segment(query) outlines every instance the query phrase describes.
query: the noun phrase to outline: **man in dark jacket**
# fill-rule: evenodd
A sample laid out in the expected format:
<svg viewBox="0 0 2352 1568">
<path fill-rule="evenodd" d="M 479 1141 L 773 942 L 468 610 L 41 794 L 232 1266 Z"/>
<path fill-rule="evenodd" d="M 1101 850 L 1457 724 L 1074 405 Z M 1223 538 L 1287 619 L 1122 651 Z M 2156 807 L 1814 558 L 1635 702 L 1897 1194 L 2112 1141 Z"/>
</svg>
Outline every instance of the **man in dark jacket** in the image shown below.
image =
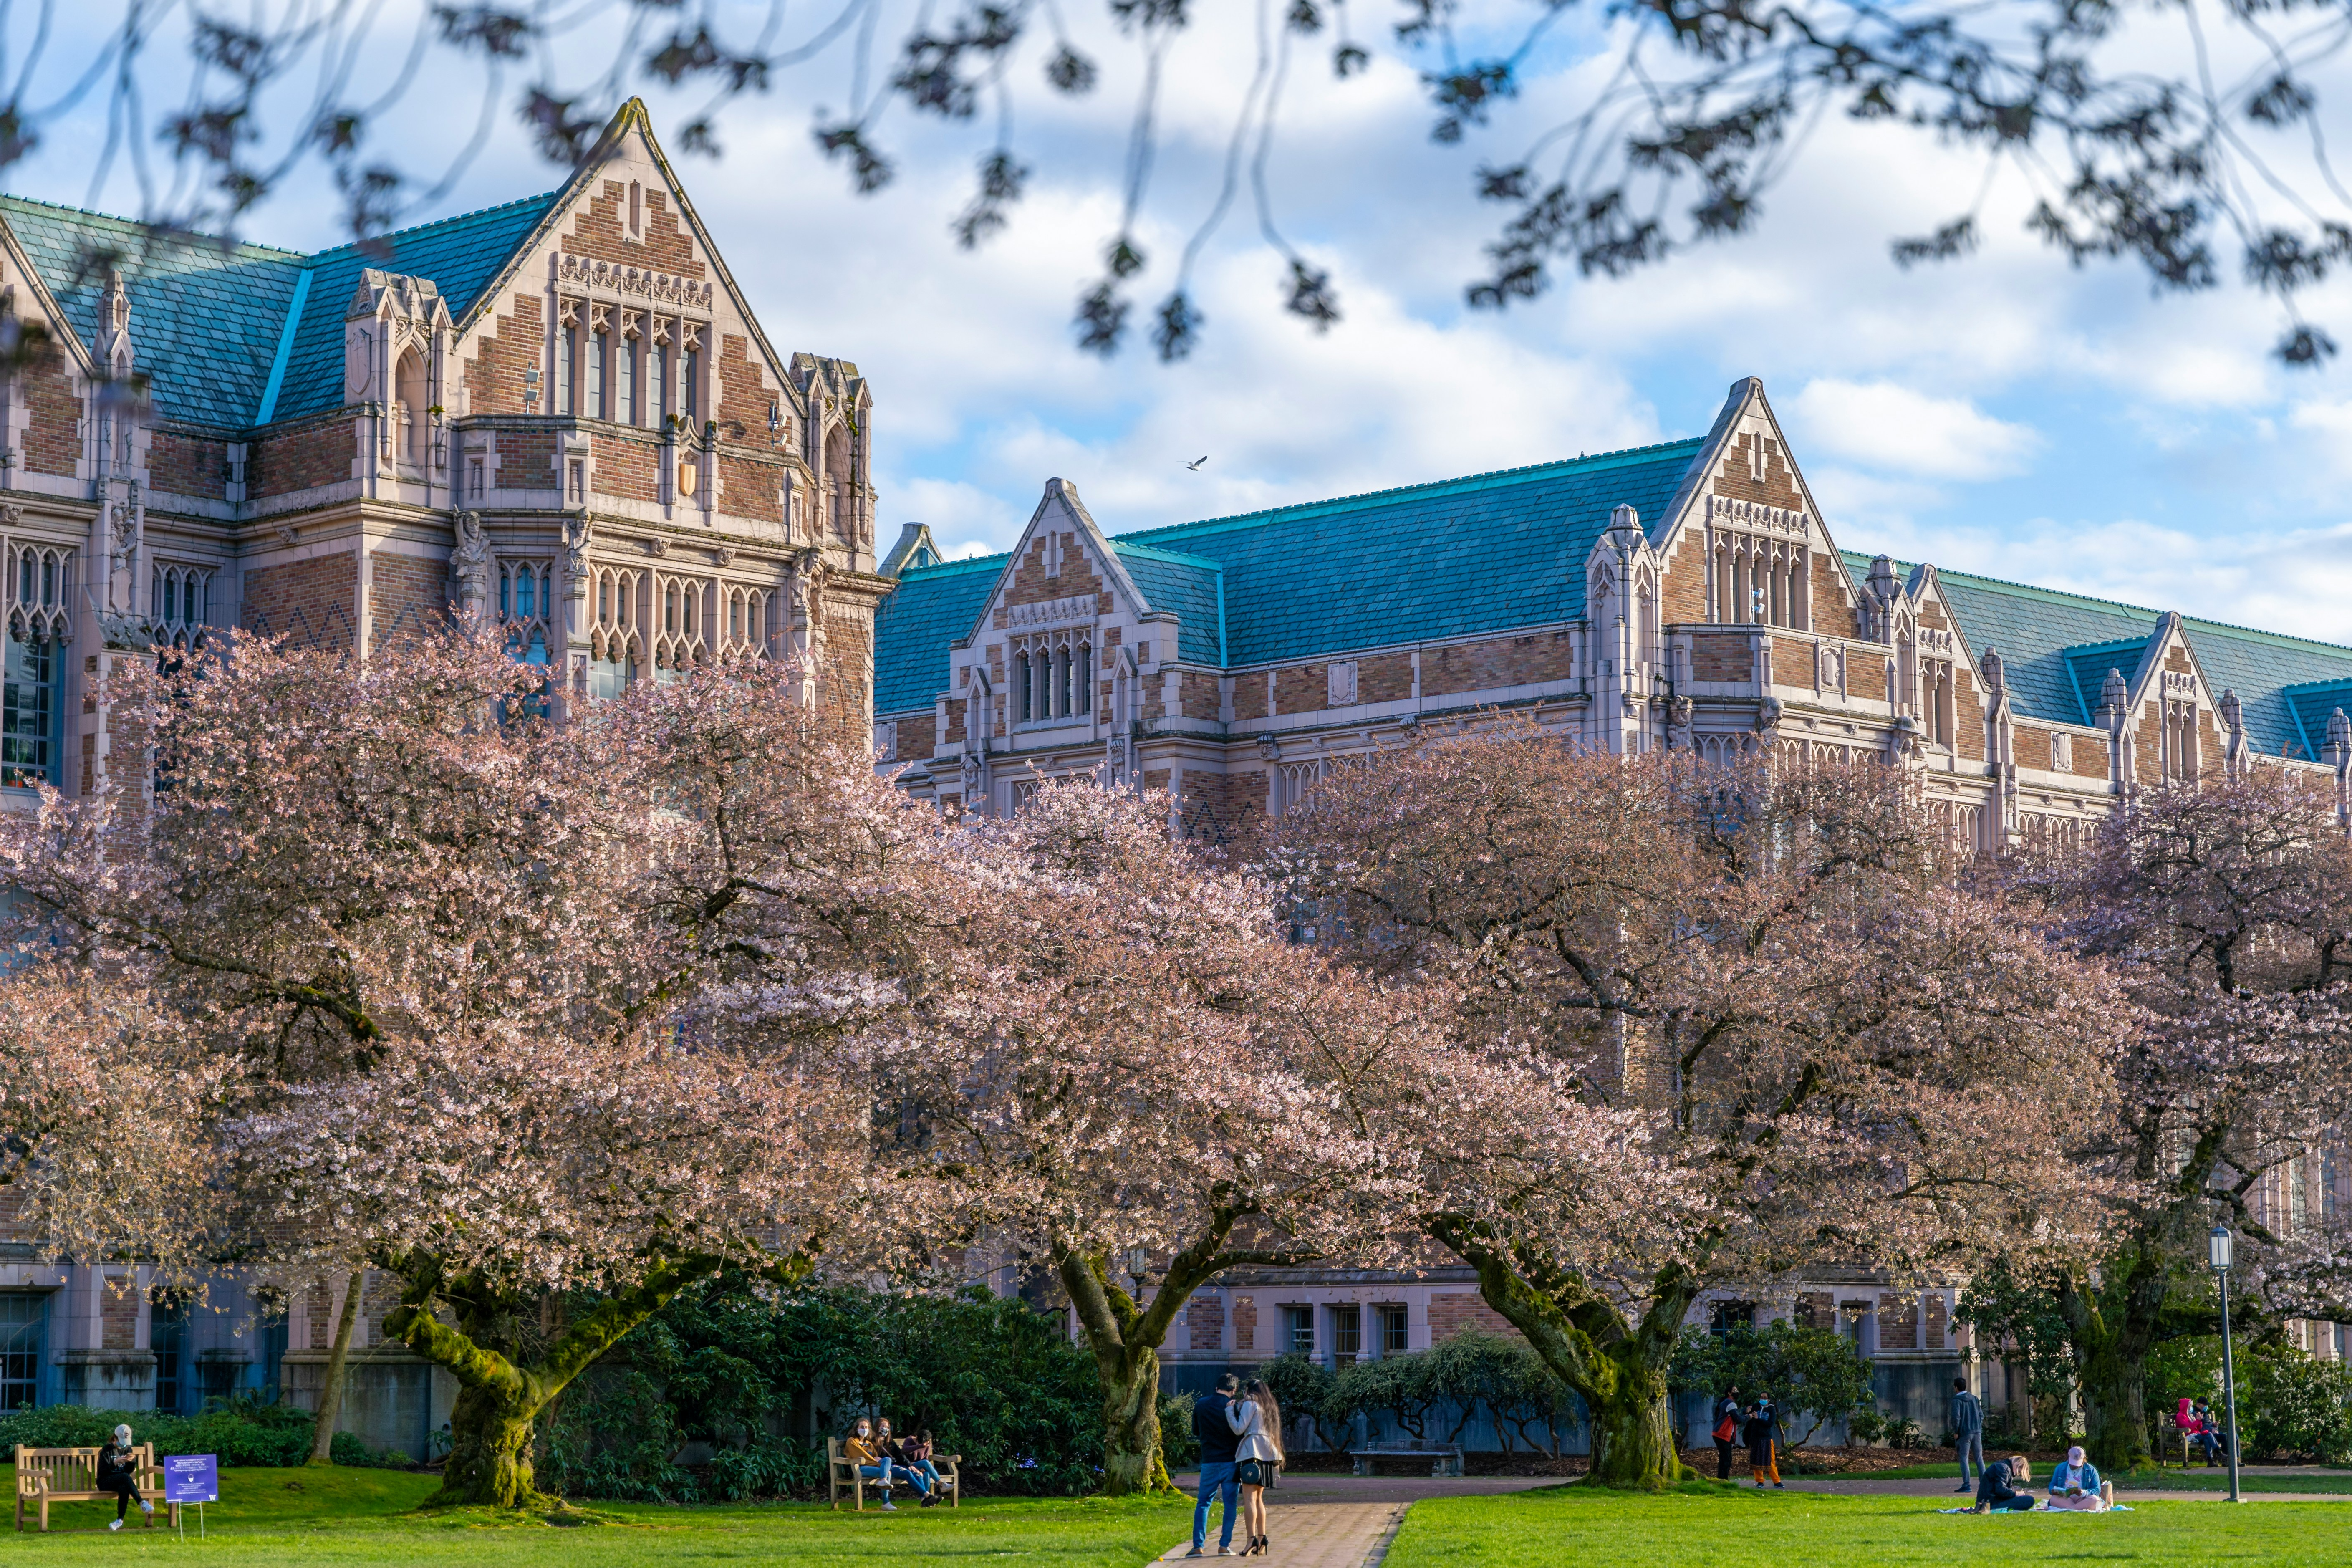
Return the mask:
<svg viewBox="0 0 2352 1568">
<path fill-rule="evenodd" d="M 2036 1500 L 2032 1494 L 2014 1490 L 2011 1482 L 2025 1483 L 2031 1479 L 2024 1457 L 2015 1455 L 2010 1461 L 1997 1461 L 1982 1467 L 1976 1493 L 1976 1511 L 2028 1511 L 2036 1507 Z"/>
<path fill-rule="evenodd" d="M 1738 1446 L 1741 1409 L 1737 1386 L 1727 1386 L 1714 1405 L 1711 1435 L 1718 1451 L 1719 1480 L 1731 1479 L 1734 1455 Z"/>
<path fill-rule="evenodd" d="M 1948 1422 L 1953 1433 L 1960 1469 L 1961 1484 L 1955 1490 L 1965 1494 L 1974 1489 L 1978 1474 L 1983 1468 L 1983 1415 L 1979 1398 L 1969 1390 L 1965 1377 L 1956 1377 Z"/>
<path fill-rule="evenodd" d="M 1229 1556 L 1238 1506 L 1236 1467 L 1237 1439 L 1226 1415 L 1241 1386 L 1236 1375 L 1229 1372 L 1219 1378 L 1214 1391 L 1199 1398 L 1194 1405 L 1193 1429 L 1201 1448 L 1198 1488 L 1190 1557 L 1203 1556 L 1212 1496 L 1222 1491 L 1223 1508 L 1223 1527 L 1216 1556 Z"/>
</svg>

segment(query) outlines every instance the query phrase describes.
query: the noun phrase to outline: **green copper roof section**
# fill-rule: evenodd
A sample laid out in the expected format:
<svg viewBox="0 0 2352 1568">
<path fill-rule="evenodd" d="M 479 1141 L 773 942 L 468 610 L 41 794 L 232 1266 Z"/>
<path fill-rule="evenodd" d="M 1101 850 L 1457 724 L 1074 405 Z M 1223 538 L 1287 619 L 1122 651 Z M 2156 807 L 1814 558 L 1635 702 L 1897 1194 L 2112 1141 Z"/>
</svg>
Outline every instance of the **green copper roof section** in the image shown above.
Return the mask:
<svg viewBox="0 0 2352 1568">
<path fill-rule="evenodd" d="M 970 635 L 1011 555 L 1002 553 L 904 571 L 877 610 L 875 635 L 875 710 L 880 714 L 928 708 L 950 686 L 950 647 Z"/>
<path fill-rule="evenodd" d="M 54 298 L 74 333 L 95 354 L 110 275 L 120 272 L 131 305 L 130 329 L 137 370 L 146 374 L 153 405 L 164 417 L 243 429 L 258 405 L 303 261 L 299 253 L 205 236 L 163 232 L 133 221 L 12 196 L 0 196 L 0 215 Z"/>
<path fill-rule="evenodd" d="M 1179 617 L 1178 657 L 1187 663 L 1224 666 L 1228 648 L 1223 563 L 1213 559 L 1114 540 L 1114 550 L 1152 609 L 1174 612 Z"/>
<path fill-rule="evenodd" d="M 2153 609 L 1940 569 L 1937 578 L 1973 654 L 1979 658 L 1989 647 L 2001 653 L 2013 710 L 2021 717 L 2076 725 L 2096 722 L 2098 688 L 2111 667 L 2131 680 L 2140 659 L 2123 652 L 2144 647 L 2163 618 Z M 2183 616 L 2182 626 L 2209 686 L 2238 695 L 2250 744 L 2263 754 L 2311 757 L 2324 742 L 2326 713 L 2337 704 L 2315 692 L 2298 694 L 2292 689 L 2352 682 L 2352 647 Z M 1867 574 L 1871 556 L 1847 551 L 1844 557 L 1859 576 Z"/>
<path fill-rule="evenodd" d="M 1226 667 L 1245 666 L 1573 619 L 1582 615 L 1585 561 L 1617 504 L 1632 504 L 1653 527 L 1704 444 L 1695 439 L 1119 535 L 1112 542 L 1122 552 L 1141 544 L 1218 563 L 1224 594 Z M 1197 658 L 1188 635 L 1183 657 Z"/>
<path fill-rule="evenodd" d="M 343 320 L 364 270 L 371 268 L 428 279 L 436 286 L 453 320 L 463 319 L 481 292 L 546 215 L 557 194 L 549 193 L 383 236 L 364 251 L 356 244 L 321 252 L 306 260 L 314 279 L 297 323 L 275 416 L 283 420 L 341 406 L 343 399 Z"/>
</svg>

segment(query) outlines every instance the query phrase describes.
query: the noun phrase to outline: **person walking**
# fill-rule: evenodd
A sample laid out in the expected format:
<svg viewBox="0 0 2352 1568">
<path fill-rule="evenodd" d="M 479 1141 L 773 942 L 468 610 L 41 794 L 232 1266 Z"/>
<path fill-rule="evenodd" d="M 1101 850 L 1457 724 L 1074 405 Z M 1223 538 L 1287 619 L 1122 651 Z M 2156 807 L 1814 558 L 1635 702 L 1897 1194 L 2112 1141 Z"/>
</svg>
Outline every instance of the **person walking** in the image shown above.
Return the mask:
<svg viewBox="0 0 2352 1568">
<path fill-rule="evenodd" d="M 1768 1474 L 1772 1488 L 1786 1489 L 1777 1469 L 1776 1445 L 1782 1436 L 1776 1410 L 1769 1395 L 1759 1395 L 1748 1413 L 1744 1433 L 1756 1487 L 1765 1488 Z"/>
<path fill-rule="evenodd" d="M 1241 1555 L 1265 1554 L 1270 1546 L 1265 1520 L 1264 1491 L 1276 1482 L 1283 1454 L 1280 1443 L 1282 1418 L 1275 1395 L 1263 1381 L 1254 1378 L 1244 1386 L 1241 1396 L 1228 1407 L 1227 1419 L 1236 1440 L 1236 1478 L 1241 1492 L 1249 1540 Z"/>
<path fill-rule="evenodd" d="M 1718 1454 L 1718 1479 L 1727 1481 L 1731 1479 L 1734 1455 L 1740 1438 L 1740 1407 L 1736 1385 L 1727 1386 L 1714 1405 L 1712 1436 Z"/>
<path fill-rule="evenodd" d="M 1204 1554 L 1212 1497 L 1222 1495 L 1223 1522 L 1216 1556 L 1229 1557 L 1239 1507 L 1236 1460 L 1237 1436 L 1226 1415 L 1241 1388 L 1238 1376 L 1229 1372 L 1219 1376 L 1213 1391 L 1200 1397 L 1193 1406 L 1192 1426 L 1202 1451 L 1190 1558 Z"/>
<path fill-rule="evenodd" d="M 118 1518 L 108 1526 L 110 1531 L 119 1531 L 123 1527 L 128 1507 L 134 1500 L 152 1526 L 153 1503 L 139 1495 L 136 1479 L 136 1456 L 131 1445 L 132 1430 L 128 1425 L 117 1425 L 110 1442 L 100 1449 L 96 1468 L 96 1490 L 114 1493 L 118 1498 Z"/>
<path fill-rule="evenodd" d="M 1960 1468 L 1961 1483 L 1955 1491 L 1967 1494 L 1976 1489 L 1976 1476 L 1983 1469 L 1983 1414 L 1979 1398 L 1969 1390 L 1966 1377 L 1956 1377 L 1948 1422 L 1955 1436 L 1955 1444 Z"/>
</svg>

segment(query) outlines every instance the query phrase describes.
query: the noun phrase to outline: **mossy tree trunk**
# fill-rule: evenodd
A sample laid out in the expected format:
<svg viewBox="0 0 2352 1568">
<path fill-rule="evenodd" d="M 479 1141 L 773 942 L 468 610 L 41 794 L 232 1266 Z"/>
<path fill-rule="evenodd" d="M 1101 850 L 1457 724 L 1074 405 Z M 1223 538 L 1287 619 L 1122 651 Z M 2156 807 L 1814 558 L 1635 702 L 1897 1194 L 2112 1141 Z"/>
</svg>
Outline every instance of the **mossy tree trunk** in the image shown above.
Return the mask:
<svg viewBox="0 0 2352 1568">
<path fill-rule="evenodd" d="M 1314 1260 L 1312 1253 L 1227 1247 L 1233 1229 L 1245 1211 L 1237 1208 L 1213 1210 L 1202 1236 L 1169 1261 L 1146 1305 L 1116 1282 L 1108 1256 L 1056 1246 L 1053 1259 L 1097 1364 L 1103 1394 L 1104 1440 L 1103 1489 L 1110 1495 L 1174 1490 L 1165 1462 L 1158 1415 L 1160 1350 L 1178 1314 L 1198 1288 L 1230 1267 L 1291 1267 Z"/>
<path fill-rule="evenodd" d="M 315 1420 L 313 1447 L 308 1464 L 323 1466 L 331 1464 L 331 1440 L 338 1427 L 347 1385 L 349 1352 L 364 1286 L 365 1269 L 354 1269 L 349 1279 L 329 1358 Z"/>
<path fill-rule="evenodd" d="M 1670 1270 L 1654 1282 L 1650 1309 L 1633 1322 L 1612 1302 L 1529 1249 L 1507 1247 L 1478 1225 L 1443 1215 L 1426 1222 L 1429 1232 L 1477 1270 L 1482 1299 L 1525 1336 L 1544 1362 L 1585 1403 L 1591 1424 L 1591 1480 L 1594 1484 L 1641 1490 L 1659 1490 L 1696 1474 L 1682 1464 L 1673 1424 L 1666 1380 L 1683 1318 L 1697 1297 L 1696 1282 L 1682 1270 Z"/>
<path fill-rule="evenodd" d="M 385 1333 L 456 1375 L 461 1389 L 451 1415 L 451 1446 L 441 1486 L 422 1507 L 476 1505 L 530 1510 L 546 1502 L 535 1485 L 532 1447 L 536 1421 L 560 1393 L 616 1343 L 689 1283 L 718 1269 L 718 1258 L 682 1259 L 656 1268 L 637 1287 L 614 1294 L 562 1329 L 534 1361 L 523 1362 L 511 1353 L 513 1336 L 499 1330 L 522 1308 L 520 1301 L 474 1280 L 446 1280 L 432 1260 L 411 1257 L 394 1265 L 407 1285 L 401 1305 L 385 1317 Z M 443 1323 L 432 1310 L 436 1303 L 454 1307 L 457 1324 Z"/>
</svg>

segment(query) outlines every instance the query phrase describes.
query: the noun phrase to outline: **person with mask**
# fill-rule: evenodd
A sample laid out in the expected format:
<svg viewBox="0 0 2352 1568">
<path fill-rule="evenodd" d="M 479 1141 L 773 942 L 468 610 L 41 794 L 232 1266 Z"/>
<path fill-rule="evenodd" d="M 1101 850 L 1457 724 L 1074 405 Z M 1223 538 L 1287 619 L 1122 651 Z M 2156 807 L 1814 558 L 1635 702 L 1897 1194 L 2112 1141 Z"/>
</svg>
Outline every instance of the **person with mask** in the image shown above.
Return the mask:
<svg viewBox="0 0 2352 1568">
<path fill-rule="evenodd" d="M 1199 1473 L 1192 1544 L 1186 1556 L 1197 1557 L 1204 1554 L 1209 1515 L 1213 1499 L 1222 1497 L 1223 1521 L 1217 1556 L 1229 1556 L 1239 1509 L 1236 1453 L 1238 1438 L 1226 1413 L 1238 1395 L 1240 1383 L 1236 1374 L 1229 1372 L 1220 1375 L 1213 1391 L 1195 1401 L 1192 1427 L 1200 1447 Z"/>
<path fill-rule="evenodd" d="M 110 1442 L 100 1449 L 96 1471 L 96 1490 L 118 1495 L 118 1518 L 108 1526 L 110 1531 L 121 1531 L 126 1519 L 128 1507 L 134 1500 L 152 1526 L 153 1503 L 140 1495 L 137 1481 L 137 1458 L 131 1443 L 132 1430 L 128 1425 L 117 1425 Z"/>
</svg>

